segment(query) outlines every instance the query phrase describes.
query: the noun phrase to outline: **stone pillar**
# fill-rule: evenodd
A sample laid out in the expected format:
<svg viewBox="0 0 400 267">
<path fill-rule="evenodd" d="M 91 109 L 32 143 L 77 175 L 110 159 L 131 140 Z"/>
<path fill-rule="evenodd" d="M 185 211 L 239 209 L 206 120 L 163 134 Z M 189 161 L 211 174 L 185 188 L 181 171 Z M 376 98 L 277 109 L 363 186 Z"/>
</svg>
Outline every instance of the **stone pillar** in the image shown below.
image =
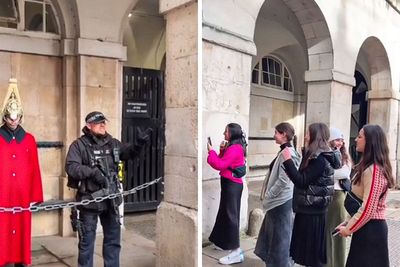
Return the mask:
<svg viewBox="0 0 400 267">
<path fill-rule="evenodd" d="M 308 125 L 317 122 L 321 122 L 325 123 L 330 127 L 335 127 L 341 130 L 344 134 L 346 143 L 349 144 L 352 101 L 352 88 L 355 84 L 355 80 L 353 76 L 341 74 L 333 70 L 329 70 L 327 71 L 306 71 L 305 78 L 307 85 L 306 122 L 305 132 L 307 130 Z"/>
<path fill-rule="evenodd" d="M 251 54 L 236 50 L 231 49 L 205 41 L 203 41 L 203 123 L 202 121 L 203 129 L 202 137 L 203 143 L 202 152 L 203 167 L 203 186 L 202 201 L 203 239 L 207 239 L 211 231 L 214 224 L 218 209 L 220 197 L 220 183 L 218 171 L 212 169 L 207 163 L 207 157 L 206 140 L 209 135 L 211 137 L 214 148 L 218 150 L 220 142 L 224 139 L 223 134 L 226 125 L 231 122 L 235 122 L 240 124 L 247 134 L 249 130 L 250 83 L 251 65 L 252 58 Z M 247 227 L 247 219 L 248 193 L 246 180 L 244 180 L 244 189 L 242 194 L 240 227 L 243 232 Z"/>
<path fill-rule="evenodd" d="M 77 121 L 78 115 L 78 103 L 77 99 L 78 95 L 77 72 L 77 58 L 74 56 L 64 56 L 62 69 L 63 75 L 63 104 L 64 130 L 64 135 L 63 140 L 64 146 L 63 150 L 62 165 L 64 167 L 66 155 L 70 144 L 76 139 L 79 132 L 79 127 L 80 123 Z M 60 232 L 60 236 L 69 236 L 74 235 L 70 222 L 70 209 L 61 209 L 61 218 L 59 222 Z M 64 200 L 74 200 L 75 194 L 75 190 L 69 189 L 67 186 L 67 177 L 62 166 L 64 176 L 60 177 L 60 198 Z"/>
<path fill-rule="evenodd" d="M 388 90 L 380 90 L 374 89 L 368 92 L 369 106 L 369 114 L 368 123 L 373 124 L 377 124 L 381 126 L 384 130 L 386 134 L 389 148 L 389 158 L 392 165 L 394 177 L 397 177 L 397 171 L 396 150 L 398 138 L 398 127 L 399 115 L 398 117 L 399 107 L 400 94 L 398 91 Z"/>
<path fill-rule="evenodd" d="M 198 132 L 197 83 L 197 48 L 197 1 L 181 0 L 160 0 L 160 12 L 164 14 L 166 19 L 166 74 L 165 81 L 166 97 L 165 101 L 166 107 L 166 136 L 165 159 L 165 174 L 164 178 L 165 186 L 164 199 L 159 208 L 156 217 L 157 251 L 156 266 L 197 266 L 198 255 L 197 228 L 197 156 L 198 152 L 197 143 Z"/>
</svg>

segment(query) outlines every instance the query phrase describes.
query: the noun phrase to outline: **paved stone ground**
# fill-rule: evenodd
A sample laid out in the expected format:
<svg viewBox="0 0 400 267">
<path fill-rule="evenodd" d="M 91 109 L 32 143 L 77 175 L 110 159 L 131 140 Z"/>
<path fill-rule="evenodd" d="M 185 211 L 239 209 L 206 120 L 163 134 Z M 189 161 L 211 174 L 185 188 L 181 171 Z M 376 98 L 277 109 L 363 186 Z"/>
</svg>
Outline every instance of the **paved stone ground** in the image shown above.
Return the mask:
<svg viewBox="0 0 400 267">
<path fill-rule="evenodd" d="M 387 209 L 386 213 L 389 232 L 389 246 L 390 266 L 396 267 L 400 267 L 400 190 L 391 190 L 387 199 Z M 244 267 L 265 267 L 265 265 L 253 252 L 256 242 L 256 238 L 242 235 L 241 240 L 241 246 L 244 251 L 245 259 L 243 263 L 233 265 L 231 266 Z M 226 255 L 226 252 L 215 250 L 211 244 L 210 246 L 203 247 L 202 256 L 203 267 L 211 267 L 222 266 L 218 263 L 218 259 Z M 259 192 L 261 191 L 262 181 L 248 181 L 249 195 L 249 212 L 255 208 L 261 208 L 261 204 L 259 200 Z M 349 237 L 347 240 L 349 245 L 351 241 Z M 297 267 L 301 265 L 294 265 Z"/>
<path fill-rule="evenodd" d="M 124 220 L 124 224 L 125 228 L 122 233 L 121 267 L 155 267 L 155 212 L 149 213 L 144 213 L 125 215 Z M 33 238 L 32 243 L 32 266 L 39 267 L 73 267 L 77 266 L 77 238 L 71 237 L 50 236 L 48 237 L 41 237 Z M 96 242 L 94 260 L 94 267 L 103 267 L 102 250 L 102 234 L 98 234 L 96 238 Z"/>
</svg>

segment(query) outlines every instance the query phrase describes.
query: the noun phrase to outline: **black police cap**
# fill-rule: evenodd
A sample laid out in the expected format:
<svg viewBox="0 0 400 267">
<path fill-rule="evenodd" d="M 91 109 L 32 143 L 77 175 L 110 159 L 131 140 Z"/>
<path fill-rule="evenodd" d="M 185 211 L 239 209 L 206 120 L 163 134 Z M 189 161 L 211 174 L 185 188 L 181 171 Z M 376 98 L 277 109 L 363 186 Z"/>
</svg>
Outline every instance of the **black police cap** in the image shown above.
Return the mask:
<svg viewBox="0 0 400 267">
<path fill-rule="evenodd" d="M 98 123 L 106 121 L 107 119 L 104 115 L 104 114 L 98 111 L 93 111 L 86 115 L 85 122 L 88 123 Z"/>
</svg>

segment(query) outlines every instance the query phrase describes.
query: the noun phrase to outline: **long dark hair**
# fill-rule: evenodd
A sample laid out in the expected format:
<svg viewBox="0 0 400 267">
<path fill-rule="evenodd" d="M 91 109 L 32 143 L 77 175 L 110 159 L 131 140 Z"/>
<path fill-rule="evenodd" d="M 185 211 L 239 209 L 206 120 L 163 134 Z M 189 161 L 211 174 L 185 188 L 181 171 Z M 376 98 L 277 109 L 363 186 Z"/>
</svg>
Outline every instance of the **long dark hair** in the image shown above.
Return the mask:
<svg viewBox="0 0 400 267">
<path fill-rule="evenodd" d="M 309 125 L 308 129 L 309 137 L 309 143 L 307 148 L 305 149 L 304 160 L 303 159 L 300 166 L 300 170 L 301 170 L 305 169 L 308 165 L 309 164 L 309 160 L 313 157 L 319 152 L 328 151 L 330 151 L 330 148 L 328 142 L 330 136 L 330 132 L 329 129 L 326 124 L 322 123 L 314 123 Z"/>
<path fill-rule="evenodd" d="M 241 144 L 243 148 L 244 153 L 245 157 L 247 154 L 246 152 L 247 148 L 247 144 L 245 136 L 240 125 L 236 123 L 230 123 L 225 127 L 228 129 L 230 138 L 228 146 L 230 146 L 234 144 Z"/>
<path fill-rule="evenodd" d="M 362 127 L 364 132 L 365 140 L 365 148 L 359 163 L 355 166 L 356 174 L 354 180 L 355 184 L 360 182 L 362 174 L 369 166 L 375 163 L 380 166 L 383 173 L 388 183 L 388 187 L 391 188 L 394 186 L 394 179 L 392 173 L 392 167 L 389 158 L 389 149 L 387 144 L 387 140 L 385 134 L 383 130 L 379 125 L 375 125 L 367 124 Z"/>
</svg>

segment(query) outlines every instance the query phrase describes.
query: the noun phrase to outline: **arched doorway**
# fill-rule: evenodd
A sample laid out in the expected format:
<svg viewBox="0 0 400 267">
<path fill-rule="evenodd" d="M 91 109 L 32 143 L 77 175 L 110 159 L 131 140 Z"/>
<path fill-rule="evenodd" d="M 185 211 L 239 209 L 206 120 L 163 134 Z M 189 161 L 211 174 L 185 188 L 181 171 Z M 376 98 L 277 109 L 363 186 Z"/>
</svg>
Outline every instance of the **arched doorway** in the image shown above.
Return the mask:
<svg viewBox="0 0 400 267">
<path fill-rule="evenodd" d="M 126 178 L 124 182 L 124 190 L 128 190 L 142 184 L 153 180 L 164 175 L 165 120 L 165 106 L 164 71 L 160 68 L 165 68 L 163 61 L 165 57 L 165 22 L 163 16 L 159 14 L 159 0 L 143 0 L 138 2 L 128 15 L 123 35 L 123 43 L 127 48 L 127 61 L 123 63 L 122 90 L 123 103 L 122 108 L 122 142 L 135 142 L 138 131 L 152 128 L 151 143 L 139 157 L 128 161 L 126 165 Z M 135 194 L 125 197 L 124 206 L 124 212 L 131 212 L 156 209 L 162 199 L 163 185 L 159 183 Z"/>
<path fill-rule="evenodd" d="M 349 151 L 354 162 L 357 163 L 359 159 L 359 156 L 355 149 L 356 145 L 355 144 L 355 139 L 357 136 L 360 129 L 367 123 L 368 107 L 367 95 L 368 89 L 368 85 L 366 79 L 360 71 L 356 70 L 354 76 L 356 80 L 356 84 L 352 90 L 352 104 L 351 123 L 350 130 Z"/>
<path fill-rule="evenodd" d="M 358 53 L 355 76 L 357 84 L 353 91 L 353 104 L 359 102 L 360 103 L 360 115 L 361 123 L 379 124 L 384 130 L 388 139 L 389 151 L 389 158 L 392 164 L 394 170 L 397 170 L 396 153 L 398 130 L 398 99 L 392 87 L 392 81 L 390 64 L 386 50 L 381 41 L 375 37 L 368 37 L 362 44 Z M 363 95 L 365 90 L 366 98 L 362 100 Z M 360 123 L 357 127 L 363 127 Z M 354 93 L 359 92 L 359 95 Z M 356 133 L 352 132 L 352 135 Z"/>
</svg>

